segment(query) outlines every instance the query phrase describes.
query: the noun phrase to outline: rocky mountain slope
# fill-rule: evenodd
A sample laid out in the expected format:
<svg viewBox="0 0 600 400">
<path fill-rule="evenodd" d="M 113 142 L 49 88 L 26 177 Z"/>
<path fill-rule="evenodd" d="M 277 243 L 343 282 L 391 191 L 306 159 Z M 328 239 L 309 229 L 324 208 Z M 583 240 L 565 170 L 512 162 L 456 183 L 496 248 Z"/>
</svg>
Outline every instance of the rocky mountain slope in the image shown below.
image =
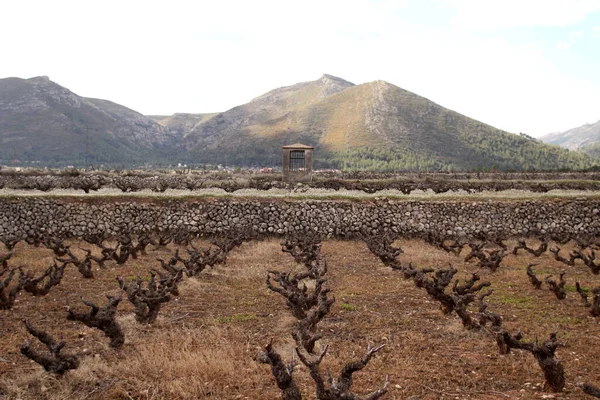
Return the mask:
<svg viewBox="0 0 600 400">
<path fill-rule="evenodd" d="M 87 149 L 88 164 L 137 165 L 147 162 L 153 164 L 174 164 L 178 162 L 265 166 L 281 165 L 281 145 L 299 142 L 315 146 L 315 166 L 352 169 L 392 170 L 501 168 L 506 169 L 533 169 L 580 168 L 591 166 L 590 158 L 584 155 L 544 144 L 527 136 L 510 134 L 442 107 L 420 96 L 383 81 L 378 81 L 357 85 L 330 75 L 323 75 L 320 79 L 275 89 L 243 105 L 215 114 L 175 114 L 171 116 L 146 116 L 109 101 L 81 97 L 43 77 L 27 79 L 9 78 L 0 80 L 0 163 L 16 159 L 37 160 L 46 163 L 83 165 Z"/>
<path fill-rule="evenodd" d="M 546 135 L 541 138 L 545 143 L 554 144 L 573 150 L 578 150 L 593 157 L 593 158 L 600 159 L 600 121 L 595 122 L 597 123 L 588 124 L 562 132 L 559 132 Z"/>
<path fill-rule="evenodd" d="M 85 159 L 86 147 L 88 151 L 88 162 L 93 164 L 109 162 L 114 163 L 142 162 L 146 156 L 159 154 L 172 146 L 175 139 L 172 132 L 153 120 L 137 112 L 107 100 L 84 98 L 53 82 L 47 77 L 36 77 L 29 79 L 9 78 L 0 80 L 0 160 L 37 160 L 43 163 L 70 163 L 81 164 Z"/>
<path fill-rule="evenodd" d="M 507 133 L 442 107 L 420 96 L 383 81 L 378 81 L 357 85 L 329 75 L 325 75 L 318 80 L 273 90 L 243 105 L 217 115 L 193 128 L 185 137 L 186 145 L 199 160 L 215 162 L 227 156 L 230 164 L 270 165 L 279 163 L 281 144 L 300 142 L 316 146 L 315 159 L 319 166 L 342 167 L 349 169 L 470 169 L 478 168 L 533 169 L 578 168 L 589 166 L 590 162 L 585 156 L 544 144 L 526 136 Z"/>
</svg>

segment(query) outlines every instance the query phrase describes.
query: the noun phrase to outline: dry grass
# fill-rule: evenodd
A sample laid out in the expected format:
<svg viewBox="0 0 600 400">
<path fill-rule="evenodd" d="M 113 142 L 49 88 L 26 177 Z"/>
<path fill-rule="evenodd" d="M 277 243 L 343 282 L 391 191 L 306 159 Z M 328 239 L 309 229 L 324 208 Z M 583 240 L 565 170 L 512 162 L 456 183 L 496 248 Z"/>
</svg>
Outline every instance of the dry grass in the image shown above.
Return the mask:
<svg viewBox="0 0 600 400">
<path fill-rule="evenodd" d="M 296 269 L 292 258 L 281 252 L 277 239 L 245 244 L 230 253 L 227 263 L 181 283 L 181 297 L 165 305 L 155 326 L 142 326 L 134 322 L 131 305 L 124 301 L 120 307 L 119 320 L 126 334 L 126 343 L 121 350 L 110 349 L 102 333 L 65 319 L 64 305 L 83 309 L 79 295 L 102 303 L 104 293 L 117 293 L 116 276 L 144 276 L 156 257 L 167 257 L 173 248 L 149 249 L 148 255 L 123 266 L 94 271 L 96 279 L 84 280 L 73 267 L 68 269 L 63 283 L 41 299 L 22 292 L 13 310 L 0 311 L 0 399 L 180 399 L 203 398 L 226 399 L 276 399 L 279 393 L 268 367 L 254 360 L 259 350 L 272 337 L 285 358 L 291 356 L 294 345 L 289 333 L 292 320 L 281 297 L 268 291 L 264 282 L 267 269 Z M 390 374 L 389 399 L 427 399 L 450 398 L 466 399 L 541 398 L 543 377 L 532 356 L 519 351 L 506 356 L 499 355 L 493 339 L 486 332 L 466 332 L 455 315 L 442 315 L 437 304 L 398 273 L 387 268 L 360 242 L 326 241 L 322 247 L 329 265 L 328 282 L 336 298 L 331 314 L 320 324 L 330 348 L 322 368 L 336 374 L 345 362 L 362 355 L 368 344 L 387 344 L 364 371 L 356 374 L 355 390 L 360 393 L 375 389 Z M 536 291 L 527 281 L 524 268 L 530 261 L 540 263 L 535 269 L 540 277 L 566 269 L 568 285 L 573 287 L 577 279 L 585 287 L 600 286 L 599 278 L 582 265 L 567 267 L 555 262 L 548 252 L 537 260 L 528 254 L 507 257 L 497 272 L 479 271 L 483 279 L 491 280 L 494 293 L 489 299 L 491 309 L 503 315 L 505 327 L 523 330 L 526 338 L 542 340 L 555 329 L 568 345 L 557 352 L 564 363 L 567 377 L 566 391 L 555 398 L 586 398 L 575 385 L 580 382 L 600 383 L 600 326 L 580 303 L 577 293 L 569 292 L 566 301 L 559 301 L 547 290 Z M 17 348 L 25 340 L 25 331 L 19 320 L 24 317 L 68 342 L 66 350 L 81 355 L 82 367 L 57 379 L 20 355 Z M 445 266 L 450 263 L 457 267 L 461 278 L 478 270 L 476 266 L 418 241 L 398 241 L 405 251 L 401 259 L 422 266 Z M 19 244 L 13 265 L 22 264 L 41 271 L 52 262 L 50 250 Z M 299 367 L 295 375 L 307 399 L 315 398 L 306 368 Z M 90 246 L 74 242 L 73 248 Z"/>
</svg>

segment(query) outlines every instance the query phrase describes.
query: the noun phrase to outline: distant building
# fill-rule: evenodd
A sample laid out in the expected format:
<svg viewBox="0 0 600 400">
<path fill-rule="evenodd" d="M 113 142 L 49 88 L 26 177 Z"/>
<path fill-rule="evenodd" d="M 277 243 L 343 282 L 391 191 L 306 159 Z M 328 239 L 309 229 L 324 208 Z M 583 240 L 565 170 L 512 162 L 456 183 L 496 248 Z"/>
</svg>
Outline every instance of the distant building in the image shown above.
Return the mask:
<svg viewBox="0 0 600 400">
<path fill-rule="evenodd" d="M 282 146 L 283 154 L 283 163 L 282 167 L 283 171 L 283 181 L 288 182 L 310 182 L 312 179 L 312 156 L 314 147 L 297 143 L 295 144 Z"/>
</svg>

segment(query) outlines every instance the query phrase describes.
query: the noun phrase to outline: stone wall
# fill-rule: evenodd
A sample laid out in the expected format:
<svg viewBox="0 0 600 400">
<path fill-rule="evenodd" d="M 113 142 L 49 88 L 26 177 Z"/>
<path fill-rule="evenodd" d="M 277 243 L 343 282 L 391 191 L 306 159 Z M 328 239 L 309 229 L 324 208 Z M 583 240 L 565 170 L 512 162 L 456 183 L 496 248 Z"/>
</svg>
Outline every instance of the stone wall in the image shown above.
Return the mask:
<svg viewBox="0 0 600 400">
<path fill-rule="evenodd" d="M 403 201 L 397 200 L 345 201 L 238 199 L 153 200 L 143 199 L 71 198 L 57 199 L 24 197 L 0 199 L 0 236 L 13 236 L 21 238 L 41 232 L 79 237 L 103 231 L 114 234 L 124 230 L 142 232 L 184 229 L 197 233 L 217 234 L 227 230 L 251 227 L 258 232 L 284 235 L 289 232 L 311 230 L 334 236 L 344 236 L 357 231 L 367 232 L 387 228 L 407 236 L 428 232 L 469 236 L 482 233 L 501 236 L 542 234 L 575 235 L 584 233 L 600 235 L 599 200 L 461 201 Z"/>
</svg>

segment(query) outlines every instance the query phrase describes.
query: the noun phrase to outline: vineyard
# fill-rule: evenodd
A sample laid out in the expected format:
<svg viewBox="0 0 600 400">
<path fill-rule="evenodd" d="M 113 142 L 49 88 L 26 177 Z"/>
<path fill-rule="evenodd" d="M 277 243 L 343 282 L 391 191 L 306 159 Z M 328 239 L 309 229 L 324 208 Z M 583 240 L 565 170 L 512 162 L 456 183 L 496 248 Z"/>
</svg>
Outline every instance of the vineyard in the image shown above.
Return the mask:
<svg viewBox="0 0 600 400">
<path fill-rule="evenodd" d="M 564 173 L 558 172 L 518 173 L 454 173 L 390 174 L 357 172 L 353 173 L 320 173 L 313 181 L 299 185 L 282 181 L 280 174 L 262 174 L 215 172 L 203 172 L 170 174 L 159 171 L 139 171 L 97 172 L 81 173 L 76 170 L 57 173 L 34 170 L 29 174 L 0 171 L 0 190 L 50 192 L 57 190 L 70 190 L 82 193 L 104 192 L 114 190 L 120 193 L 133 193 L 141 191 L 160 193 L 175 191 L 186 191 L 190 193 L 204 189 L 220 190 L 228 194 L 250 189 L 262 192 L 272 190 L 305 191 L 311 189 L 337 191 L 354 191 L 371 194 L 383 191 L 394 191 L 406 195 L 416 191 L 430 191 L 434 193 L 442 193 L 462 191 L 467 193 L 484 192 L 498 192 L 510 190 L 521 190 L 536 193 L 546 193 L 557 190 L 596 191 L 600 190 L 600 174 L 593 172 Z"/>
<path fill-rule="evenodd" d="M 0 343 L 0 398 L 15 399 L 148 399 L 173 398 L 258 399 L 414 399 L 591 398 L 600 396 L 600 345 L 600 261 L 594 256 L 600 245 L 596 235 L 470 238 L 428 233 L 411 239 L 384 230 L 359 232 L 343 241 L 307 233 L 274 238 L 246 229 L 211 237 L 179 232 L 102 234 L 71 238 L 40 234 L 23 238 L 3 237 L 0 246 L 0 316 L 2 336 Z"/>
<path fill-rule="evenodd" d="M 325 173 L 302 185 L 282 182 L 280 175 L 197 171 L 19 172 L 1 170 L 0 181 L 0 399 L 150 399 L 175 398 L 323 400 L 427 399 L 584 398 L 600 397 L 600 280 L 600 267 L 599 176 L 595 172 L 371 174 L 367 173 Z"/>
</svg>

